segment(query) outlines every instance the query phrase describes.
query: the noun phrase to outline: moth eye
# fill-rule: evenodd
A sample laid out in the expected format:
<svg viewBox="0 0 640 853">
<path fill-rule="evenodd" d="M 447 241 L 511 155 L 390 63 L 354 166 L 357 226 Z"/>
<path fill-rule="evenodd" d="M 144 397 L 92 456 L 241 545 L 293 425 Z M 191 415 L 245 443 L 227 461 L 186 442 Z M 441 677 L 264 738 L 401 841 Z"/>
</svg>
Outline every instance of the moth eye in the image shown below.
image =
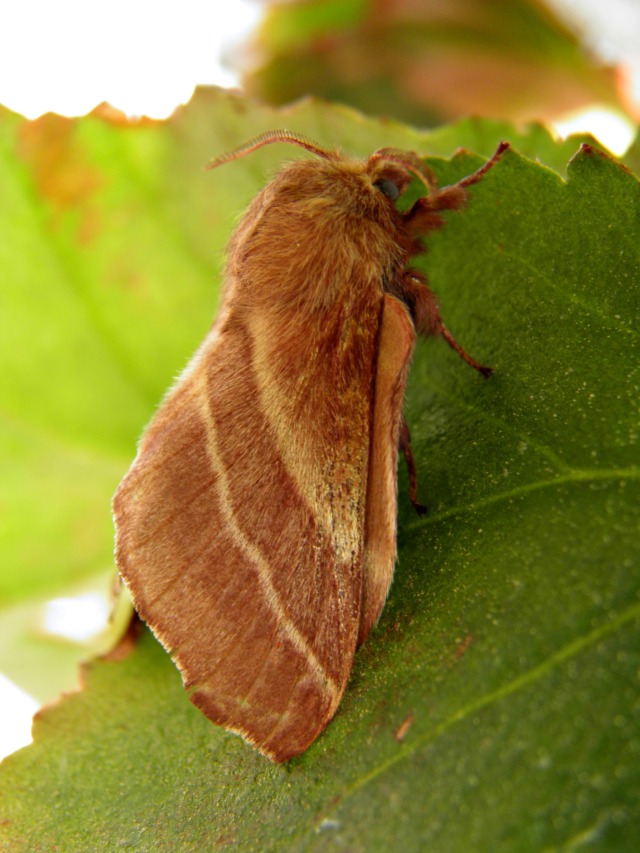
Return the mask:
<svg viewBox="0 0 640 853">
<path fill-rule="evenodd" d="M 374 183 L 374 186 L 385 196 L 392 201 L 395 201 L 399 195 L 399 188 L 393 181 L 386 179 L 380 179 Z"/>
</svg>

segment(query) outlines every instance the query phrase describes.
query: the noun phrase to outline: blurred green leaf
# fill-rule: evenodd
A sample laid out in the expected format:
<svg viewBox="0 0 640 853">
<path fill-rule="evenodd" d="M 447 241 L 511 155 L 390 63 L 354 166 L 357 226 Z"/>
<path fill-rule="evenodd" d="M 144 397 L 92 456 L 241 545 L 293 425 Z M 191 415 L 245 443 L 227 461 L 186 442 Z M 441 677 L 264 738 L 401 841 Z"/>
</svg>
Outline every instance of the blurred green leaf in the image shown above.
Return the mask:
<svg viewBox="0 0 640 853">
<path fill-rule="evenodd" d="M 417 2 L 413 0 L 350 0 L 346 3 L 323 0 L 296 0 L 266 3 L 266 16 L 249 44 L 236 58 L 244 73 L 243 86 L 252 95 L 279 105 L 310 94 L 345 103 L 370 113 L 390 116 L 419 125 L 431 126 L 466 115 L 499 116 L 517 121 L 555 117 L 595 102 L 620 107 L 614 71 L 599 64 L 552 7 L 539 0 L 502 0 L 490 4 L 479 0 L 450 0 L 446 3 Z"/>
<path fill-rule="evenodd" d="M 449 328 L 470 353 L 496 369 L 490 382 L 483 381 L 438 340 L 419 344 L 409 382 L 407 406 L 426 517 L 417 521 L 406 498 L 406 475 L 400 474 L 399 565 L 382 621 L 356 657 L 355 670 L 336 718 L 304 756 L 276 768 L 235 737 L 211 725 L 190 705 L 168 657 L 147 633 L 126 660 L 93 662 L 86 672 L 86 688 L 39 714 L 33 745 L 5 760 L 0 773 L 0 837 L 7 850 L 103 850 L 206 851 L 233 844 L 240 850 L 528 850 L 554 849 L 635 850 L 638 841 L 640 762 L 639 404 L 638 379 L 640 194 L 635 176 L 589 146 L 576 153 L 563 180 L 567 149 L 536 128 L 520 134 L 482 122 L 426 134 L 311 101 L 280 114 L 228 94 L 206 90 L 170 122 L 128 127 L 97 117 L 62 123 L 70 156 L 51 178 L 80 163 L 94 175 L 78 200 L 63 209 L 37 180 L 37 168 L 59 131 L 34 144 L 41 127 L 3 118 L 4 167 L 23 211 L 13 228 L 26 252 L 0 252 L 11 296 L 2 322 L 14 337 L 0 336 L 3 375 L 8 378 L 1 414 L 21 440 L 24 455 L 2 461 L 16 484 L 27 465 L 19 500 L 29 514 L 8 538 L 18 562 L 7 575 L 19 592 L 22 573 L 44 589 L 65 576 L 67 554 L 83 554 L 72 530 L 39 520 L 56 497 L 61 518 L 85 517 L 78 529 L 105 530 L 104 539 L 91 533 L 86 570 L 109 560 L 108 497 L 156 400 L 200 340 L 212 317 L 222 250 L 237 214 L 280 161 L 300 153 L 273 146 L 208 175 L 199 168 L 210 157 L 269 127 L 285 126 L 360 155 L 387 144 L 437 155 L 429 161 L 445 183 L 471 171 L 481 160 L 469 154 L 443 159 L 474 135 L 484 155 L 506 134 L 516 147 L 474 188 L 470 204 L 430 238 L 425 264 Z M 78 477 L 71 495 L 60 448 L 98 472 L 86 506 L 76 499 L 91 477 Z M 45 465 L 44 446 L 53 455 L 49 491 L 30 477 Z M 78 228 L 91 210 L 96 215 L 90 244 L 83 243 Z M 30 156 L 19 146 L 31 134 Z M 18 376 L 31 393 L 20 398 Z M 31 435 L 40 437 L 28 462 Z"/>
</svg>

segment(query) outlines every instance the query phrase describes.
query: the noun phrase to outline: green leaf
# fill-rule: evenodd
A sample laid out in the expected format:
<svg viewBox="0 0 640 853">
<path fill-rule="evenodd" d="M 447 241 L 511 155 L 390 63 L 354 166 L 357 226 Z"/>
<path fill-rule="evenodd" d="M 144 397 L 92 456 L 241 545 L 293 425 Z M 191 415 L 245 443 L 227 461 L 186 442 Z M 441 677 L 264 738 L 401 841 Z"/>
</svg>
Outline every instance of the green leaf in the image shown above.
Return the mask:
<svg viewBox="0 0 640 853">
<path fill-rule="evenodd" d="M 399 562 L 381 623 L 357 655 L 352 677 L 335 720 L 305 754 L 283 766 L 273 766 L 237 738 L 213 726 L 190 705 L 168 656 L 146 632 L 127 659 L 91 663 L 84 689 L 38 715 L 34 744 L 5 760 L 0 773 L 0 838 L 8 850 L 106 850 L 207 851 L 233 844 L 240 850 L 529 850 L 554 849 L 635 850 L 639 805 L 640 532 L 638 355 L 640 194 L 636 177 L 589 146 L 574 155 L 563 180 L 566 151 L 534 129 L 522 135 L 478 124 L 483 154 L 504 134 L 529 156 L 513 150 L 473 189 L 467 209 L 447 215 L 446 227 L 432 236 L 424 262 L 448 327 L 470 354 L 496 369 L 487 383 L 438 340 L 419 343 L 409 382 L 407 407 L 426 518 L 417 520 L 406 497 L 406 474 L 400 468 Z M 61 444 L 99 469 L 106 459 L 123 470 L 153 403 L 206 331 L 214 308 L 213 279 L 233 220 L 273 167 L 296 153 L 273 146 L 206 176 L 199 168 L 208 158 L 267 128 L 282 125 L 361 155 L 386 144 L 438 155 L 429 161 L 445 183 L 471 171 L 481 160 L 467 153 L 445 161 L 465 136 L 456 127 L 433 136 L 312 101 L 280 114 L 221 93 L 205 92 L 169 123 L 124 128 L 95 117 L 72 123 L 73 163 L 88 163 L 96 181 L 81 200 L 55 215 L 52 199 L 33 187 L 34 159 L 13 161 L 12 172 L 28 215 L 15 230 L 29 249 L 10 269 L 15 283 L 12 349 L 0 338 L 7 389 L 2 411 L 28 450 L 28 435 L 45 436 L 55 456 Z M 21 498 L 33 517 L 23 527 L 38 532 L 49 502 L 27 484 Z M 67 388 L 65 410 L 48 393 L 43 364 Z M 90 251 L 78 238 L 78 226 L 90 209 L 97 214 Z M 51 548 L 59 563 L 79 545 L 51 532 Z M 86 506 L 87 520 L 108 515 L 109 476 L 103 476 L 104 506 Z M 5 139 L 34 132 L 9 117 L 4 124 Z M 45 297 L 64 328 L 46 334 Z M 21 401 L 15 370 L 42 399 Z M 108 537 L 89 546 L 107 560 Z M 26 559 L 34 578 L 45 567 Z M 70 499 L 59 473 L 61 500 Z M 65 256 L 65 275 L 53 260 Z"/>
</svg>

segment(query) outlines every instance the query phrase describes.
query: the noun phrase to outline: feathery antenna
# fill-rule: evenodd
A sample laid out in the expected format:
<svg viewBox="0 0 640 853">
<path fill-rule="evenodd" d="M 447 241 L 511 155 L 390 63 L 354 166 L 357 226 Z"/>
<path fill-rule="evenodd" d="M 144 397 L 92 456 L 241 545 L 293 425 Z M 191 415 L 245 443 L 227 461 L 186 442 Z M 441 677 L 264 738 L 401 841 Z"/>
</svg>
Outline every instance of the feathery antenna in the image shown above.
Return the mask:
<svg viewBox="0 0 640 853">
<path fill-rule="evenodd" d="M 265 132 L 248 141 L 237 148 L 213 158 L 205 168 L 209 170 L 239 158 L 266 145 L 278 142 L 283 142 L 293 144 L 327 160 L 335 158 L 335 154 L 327 150 L 300 134 L 286 129 L 273 129 Z"/>
</svg>

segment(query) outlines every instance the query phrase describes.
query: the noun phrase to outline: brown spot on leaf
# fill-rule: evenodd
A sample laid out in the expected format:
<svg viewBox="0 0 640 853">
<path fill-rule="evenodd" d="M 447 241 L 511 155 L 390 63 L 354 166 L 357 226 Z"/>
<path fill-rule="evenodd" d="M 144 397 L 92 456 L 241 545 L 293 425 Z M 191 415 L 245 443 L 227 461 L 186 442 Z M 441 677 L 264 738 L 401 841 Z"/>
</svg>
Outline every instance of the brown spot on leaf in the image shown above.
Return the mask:
<svg viewBox="0 0 640 853">
<path fill-rule="evenodd" d="M 457 659 L 461 658 L 471 644 L 473 640 L 473 634 L 467 634 L 463 640 L 459 643 L 455 650 L 455 655 Z"/>
<path fill-rule="evenodd" d="M 414 715 L 411 711 L 402 722 L 397 728 L 394 733 L 394 737 L 396 741 L 401 742 L 405 737 L 414 719 Z"/>
<path fill-rule="evenodd" d="M 146 116 L 127 116 L 125 113 L 106 102 L 102 102 L 88 114 L 92 117 L 118 127 L 135 129 L 141 127 L 150 127 L 163 124 L 161 120 L 153 119 Z"/>
<path fill-rule="evenodd" d="M 17 137 L 17 151 L 20 158 L 30 167 L 38 193 L 58 211 L 81 207 L 102 182 L 99 173 L 88 165 L 76 137 L 77 124 L 74 120 L 52 114 L 47 114 L 35 120 L 19 125 Z"/>
</svg>

